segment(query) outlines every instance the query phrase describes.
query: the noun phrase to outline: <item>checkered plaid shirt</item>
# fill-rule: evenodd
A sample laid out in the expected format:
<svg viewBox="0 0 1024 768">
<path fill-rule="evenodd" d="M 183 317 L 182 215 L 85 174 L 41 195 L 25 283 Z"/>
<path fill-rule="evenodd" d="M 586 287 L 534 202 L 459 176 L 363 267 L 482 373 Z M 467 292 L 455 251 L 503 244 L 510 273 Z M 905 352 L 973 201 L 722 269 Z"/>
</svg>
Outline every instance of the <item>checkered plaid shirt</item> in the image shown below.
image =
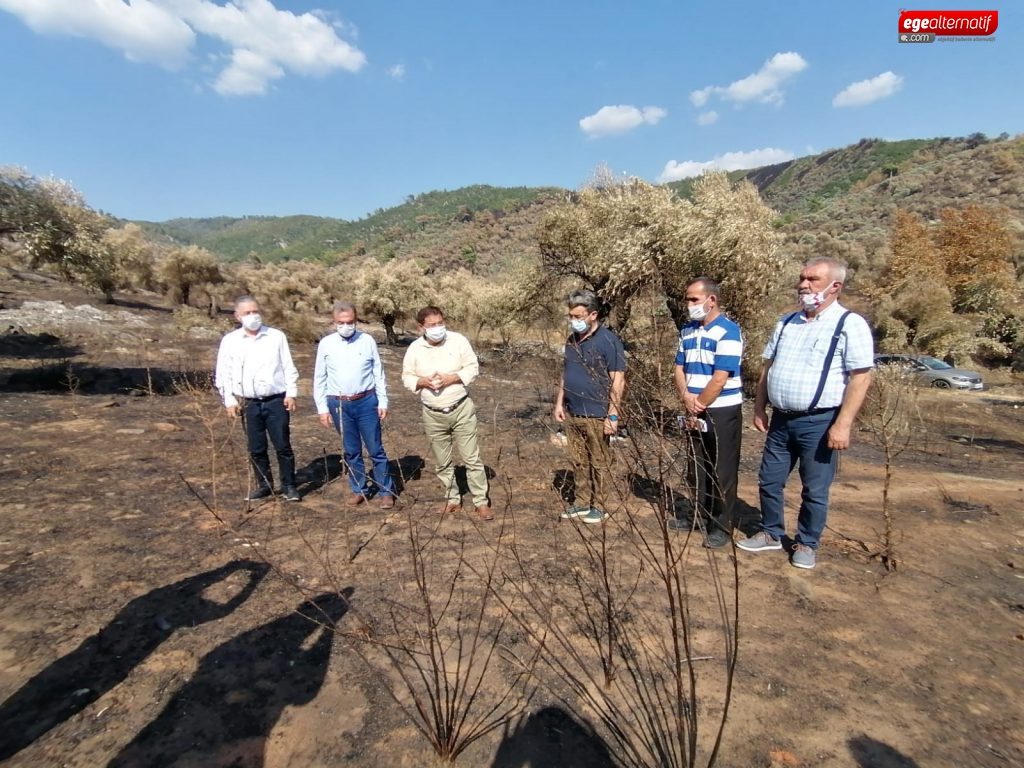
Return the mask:
<svg viewBox="0 0 1024 768">
<path fill-rule="evenodd" d="M 836 301 L 814 318 L 809 320 L 801 311 L 785 325 L 788 314 L 779 319 L 762 355 L 765 360 L 773 360 L 767 379 L 768 399 L 773 406 L 781 409 L 799 411 L 809 409 L 820 380 L 827 353 L 840 318 L 847 310 Z M 855 313 L 847 317 L 834 354 L 830 362 L 825 387 L 816 407 L 823 408 L 837 407 L 841 405 L 851 371 L 872 368 L 874 351 L 872 334 L 865 318 Z"/>
</svg>

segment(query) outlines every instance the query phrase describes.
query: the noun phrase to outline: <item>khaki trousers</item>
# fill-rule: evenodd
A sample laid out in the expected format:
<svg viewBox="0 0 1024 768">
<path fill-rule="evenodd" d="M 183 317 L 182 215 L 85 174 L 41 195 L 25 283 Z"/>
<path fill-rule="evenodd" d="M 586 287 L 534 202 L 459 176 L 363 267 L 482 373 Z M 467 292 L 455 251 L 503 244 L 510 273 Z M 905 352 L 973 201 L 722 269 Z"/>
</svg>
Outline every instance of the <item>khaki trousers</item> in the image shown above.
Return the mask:
<svg viewBox="0 0 1024 768">
<path fill-rule="evenodd" d="M 604 420 L 600 418 L 590 418 L 567 415 L 564 426 L 570 458 L 574 468 L 575 480 L 575 507 L 590 506 L 607 512 L 608 489 L 611 483 L 610 470 L 613 457 L 608 436 L 604 435 Z"/>
<path fill-rule="evenodd" d="M 466 470 L 467 481 L 475 506 L 488 505 L 488 484 L 485 467 L 480 457 L 478 439 L 478 428 L 475 404 L 468 398 L 449 414 L 432 411 L 424 407 L 422 411 L 422 422 L 436 462 L 435 472 L 445 490 L 448 501 L 459 505 L 461 498 L 456 480 L 453 459 L 453 448 L 457 449 Z"/>
</svg>

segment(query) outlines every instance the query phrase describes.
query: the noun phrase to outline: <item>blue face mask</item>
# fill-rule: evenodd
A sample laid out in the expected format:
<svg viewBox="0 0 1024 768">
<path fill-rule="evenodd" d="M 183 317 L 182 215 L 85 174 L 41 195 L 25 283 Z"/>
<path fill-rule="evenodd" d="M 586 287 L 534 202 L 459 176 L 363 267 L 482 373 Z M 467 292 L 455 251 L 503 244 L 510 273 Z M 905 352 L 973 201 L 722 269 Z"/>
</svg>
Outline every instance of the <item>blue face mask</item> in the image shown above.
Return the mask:
<svg viewBox="0 0 1024 768">
<path fill-rule="evenodd" d="M 573 331 L 578 334 L 584 333 L 590 326 L 589 322 L 585 319 L 580 319 L 572 318 L 570 321 L 570 325 Z"/>
</svg>

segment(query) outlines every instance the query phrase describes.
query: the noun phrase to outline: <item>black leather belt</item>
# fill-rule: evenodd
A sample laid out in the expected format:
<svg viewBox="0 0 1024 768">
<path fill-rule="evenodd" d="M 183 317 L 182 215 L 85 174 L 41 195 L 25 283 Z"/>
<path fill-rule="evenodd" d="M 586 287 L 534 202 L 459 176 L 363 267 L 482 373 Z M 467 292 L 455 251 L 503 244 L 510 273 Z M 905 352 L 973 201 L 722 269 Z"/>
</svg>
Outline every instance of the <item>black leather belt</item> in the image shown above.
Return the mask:
<svg viewBox="0 0 1024 768">
<path fill-rule="evenodd" d="M 817 408 L 809 410 L 792 410 L 773 407 L 773 412 L 781 414 L 788 417 L 798 417 L 816 415 L 837 411 L 839 407 Z"/>
<path fill-rule="evenodd" d="M 283 392 L 263 397 L 253 397 L 235 396 L 238 399 L 245 402 L 266 402 L 286 397 L 286 393 Z"/>
<path fill-rule="evenodd" d="M 461 405 L 470 396 L 466 395 L 454 403 L 443 408 L 436 408 L 423 404 L 423 407 L 430 411 L 443 414 L 449 414 Z"/>
</svg>

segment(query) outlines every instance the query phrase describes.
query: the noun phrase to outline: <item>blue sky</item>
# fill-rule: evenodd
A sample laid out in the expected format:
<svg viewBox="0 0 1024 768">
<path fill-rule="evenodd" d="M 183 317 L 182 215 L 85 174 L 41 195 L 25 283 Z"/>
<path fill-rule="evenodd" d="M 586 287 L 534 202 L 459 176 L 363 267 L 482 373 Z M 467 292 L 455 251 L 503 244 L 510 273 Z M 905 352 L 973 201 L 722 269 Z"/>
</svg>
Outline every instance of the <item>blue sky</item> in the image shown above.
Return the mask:
<svg viewBox="0 0 1024 768">
<path fill-rule="evenodd" d="M 401 202 L 407 195 L 474 184 L 580 187 L 599 165 L 654 181 L 675 179 L 713 166 L 752 167 L 876 137 L 892 139 L 1024 132 L 1024 101 L 1016 89 L 1024 68 L 1024 20 L 1014 4 L 930 1 L 908 9 L 994 9 L 1000 11 L 995 40 L 898 44 L 899 4 L 870 0 L 857 4 L 735 1 L 626 3 L 522 0 L 514 3 L 407 0 L 0 0 L 0 70 L 3 74 L 0 163 L 70 180 L 93 206 L 124 218 L 159 220 L 181 216 L 312 214 L 352 219 Z"/>
</svg>

